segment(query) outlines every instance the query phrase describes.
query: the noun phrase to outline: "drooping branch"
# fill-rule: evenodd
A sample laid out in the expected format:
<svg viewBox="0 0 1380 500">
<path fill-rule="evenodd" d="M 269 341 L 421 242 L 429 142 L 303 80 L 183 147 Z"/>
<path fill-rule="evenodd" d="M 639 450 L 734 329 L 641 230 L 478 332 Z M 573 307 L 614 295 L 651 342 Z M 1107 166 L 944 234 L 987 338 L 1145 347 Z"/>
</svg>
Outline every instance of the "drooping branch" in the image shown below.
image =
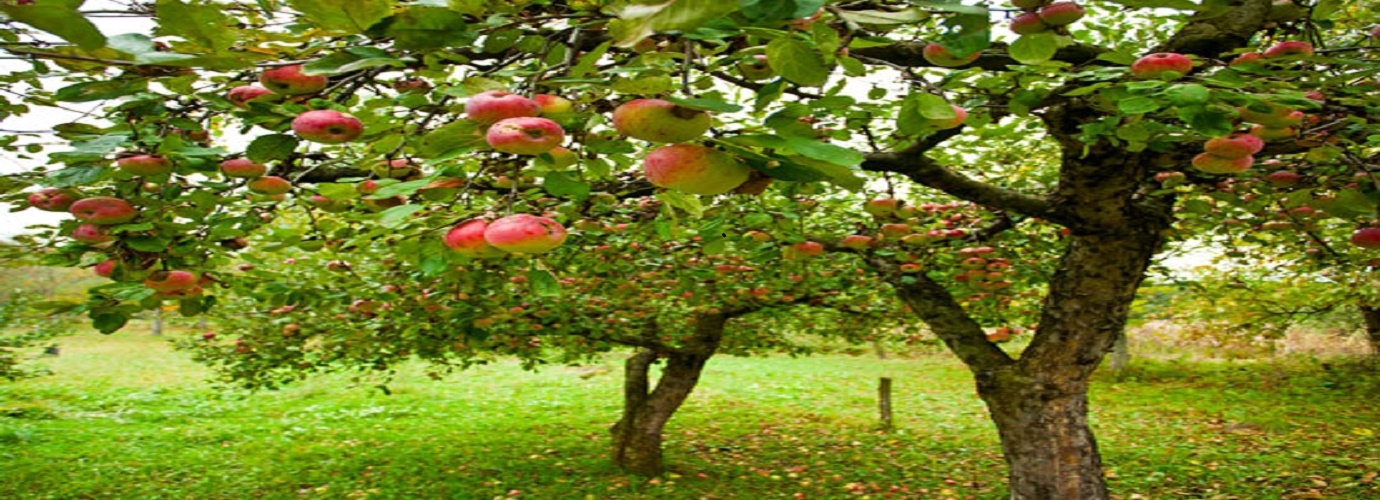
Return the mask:
<svg viewBox="0 0 1380 500">
<path fill-rule="evenodd" d="M 851 54 L 904 67 L 939 67 L 923 58 L 922 51 L 929 42 L 919 41 L 910 41 L 881 46 L 852 49 Z M 1007 71 L 1013 66 L 1022 64 L 1008 55 L 1007 45 L 998 43 L 984 51 L 978 59 L 968 65 L 958 66 L 957 69 L 976 67 L 991 71 Z M 1089 45 L 1078 44 L 1060 48 L 1051 59 L 1076 65 L 1080 65 L 1096 61 L 1098 56 L 1111 50 Z"/>
<path fill-rule="evenodd" d="M 1014 363 L 1013 359 L 993 343 L 988 341 L 982 328 L 954 298 L 944 286 L 922 273 L 906 276 L 915 279 L 891 280 L 899 296 L 962 361 L 976 374 Z"/>
<path fill-rule="evenodd" d="M 865 171 L 898 173 L 917 183 L 996 210 L 1042 218 L 1056 222 L 1063 222 L 1047 200 L 979 181 L 948 168 L 924 156 L 924 149 L 913 147 L 901 152 L 875 153 L 867 155 L 862 167 Z"/>
</svg>

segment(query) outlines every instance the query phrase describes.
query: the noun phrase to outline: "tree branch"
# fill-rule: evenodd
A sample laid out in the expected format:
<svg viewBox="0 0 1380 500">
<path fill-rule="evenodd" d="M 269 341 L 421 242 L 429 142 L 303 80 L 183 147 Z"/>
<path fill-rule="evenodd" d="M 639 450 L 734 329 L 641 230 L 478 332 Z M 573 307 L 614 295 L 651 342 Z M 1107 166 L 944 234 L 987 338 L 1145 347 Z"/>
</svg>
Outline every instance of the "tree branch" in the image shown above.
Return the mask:
<svg viewBox="0 0 1380 500">
<path fill-rule="evenodd" d="M 861 166 L 863 170 L 875 172 L 891 172 L 903 175 L 917 183 L 993 209 L 1047 219 L 1056 222 L 1063 222 L 1050 203 L 1045 199 L 1031 196 L 982 182 L 947 168 L 924 156 L 925 147 L 920 143 L 904 151 L 891 153 L 873 153 L 866 155 L 866 159 Z"/>
<path fill-rule="evenodd" d="M 850 54 L 877 60 L 904 67 L 939 67 L 923 59 L 922 50 L 930 42 L 920 41 L 913 41 L 881 46 L 855 49 L 850 50 Z M 991 71 L 1004 71 L 1021 64 L 1007 54 L 1007 44 L 994 44 L 974 62 L 955 69 L 976 67 Z M 1072 45 L 1058 49 L 1052 60 L 1080 65 L 1096 61 L 1097 56 L 1110 51 L 1104 48 L 1087 45 Z"/>
</svg>

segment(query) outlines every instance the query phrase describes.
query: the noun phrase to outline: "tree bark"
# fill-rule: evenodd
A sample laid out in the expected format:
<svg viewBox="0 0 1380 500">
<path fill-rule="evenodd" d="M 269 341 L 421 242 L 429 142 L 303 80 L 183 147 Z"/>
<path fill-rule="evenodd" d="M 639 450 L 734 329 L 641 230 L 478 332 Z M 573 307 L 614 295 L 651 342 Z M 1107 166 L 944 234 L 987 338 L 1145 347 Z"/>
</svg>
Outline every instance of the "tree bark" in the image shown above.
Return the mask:
<svg viewBox="0 0 1380 500">
<path fill-rule="evenodd" d="M 1380 307 L 1367 305 L 1360 305 L 1358 308 L 1362 314 L 1369 343 L 1372 355 L 1375 359 L 1380 359 Z"/>
<path fill-rule="evenodd" d="M 707 362 L 719 346 L 728 316 L 723 314 L 699 314 L 697 318 L 695 335 L 680 348 L 660 350 L 646 347 L 628 359 L 625 365 L 624 403 L 623 416 L 612 427 L 612 458 L 616 465 L 631 473 L 647 476 L 659 475 L 665 472 L 662 444 L 663 430 L 666 424 L 694 389 Z M 654 389 L 649 390 L 649 367 L 661 356 L 665 357 L 666 365 Z"/>
</svg>

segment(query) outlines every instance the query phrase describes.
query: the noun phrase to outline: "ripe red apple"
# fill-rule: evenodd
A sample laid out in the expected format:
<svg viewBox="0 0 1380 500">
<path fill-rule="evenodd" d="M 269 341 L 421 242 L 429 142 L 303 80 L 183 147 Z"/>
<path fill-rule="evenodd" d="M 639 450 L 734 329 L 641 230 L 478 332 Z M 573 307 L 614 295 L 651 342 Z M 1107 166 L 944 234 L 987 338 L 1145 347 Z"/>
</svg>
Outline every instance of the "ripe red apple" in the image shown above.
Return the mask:
<svg viewBox="0 0 1380 500">
<path fill-rule="evenodd" d="M 264 176 L 269 169 L 266 165 L 255 163 L 246 158 L 237 158 L 226 160 L 220 163 L 220 169 L 223 175 L 230 178 L 256 178 Z"/>
<path fill-rule="evenodd" d="M 1227 137 L 1214 138 L 1207 141 L 1203 147 L 1206 152 L 1216 156 L 1228 159 L 1238 159 L 1256 154 L 1264 148 L 1264 141 L 1254 135 L 1237 133 Z"/>
<path fill-rule="evenodd" d="M 118 158 L 116 162 L 119 169 L 130 174 L 140 176 L 157 176 L 169 174 L 172 170 L 171 163 L 165 158 L 161 156 L 144 154 L 135 155 Z"/>
<path fill-rule="evenodd" d="M 1035 12 L 1027 12 L 1018 16 L 1011 21 L 1008 28 L 1013 32 L 1019 35 L 1027 35 L 1045 32 L 1049 29 L 1049 26 L 1042 22 L 1039 15 Z"/>
<path fill-rule="evenodd" d="M 481 219 L 472 219 L 456 226 L 446 233 L 443 240 L 445 245 L 460 254 L 475 258 L 497 257 L 507 253 L 493 246 L 485 240 L 484 235 L 489 224 Z"/>
<path fill-rule="evenodd" d="M 160 292 L 170 292 L 190 289 L 198 285 L 199 278 L 196 274 L 186 271 L 177 270 L 167 271 L 162 270 L 151 273 L 143 283 L 147 287 Z"/>
<path fill-rule="evenodd" d="M 1232 60 L 1229 64 L 1229 66 L 1243 66 L 1259 64 L 1263 61 L 1264 57 L 1263 55 L 1257 52 L 1247 52 L 1239 55 Z"/>
<path fill-rule="evenodd" d="M 1134 62 L 1131 67 L 1131 73 L 1135 78 L 1146 79 L 1174 80 L 1192 71 L 1192 61 L 1186 56 L 1176 53 L 1155 53 L 1143 57 Z"/>
<path fill-rule="evenodd" d="M 118 267 L 120 263 L 117 259 L 109 259 L 93 267 L 93 271 L 97 276 L 109 278 L 115 271 Z"/>
<path fill-rule="evenodd" d="M 922 57 L 927 61 L 937 66 L 946 67 L 957 67 L 969 64 L 977 60 L 981 55 L 980 51 L 973 53 L 961 58 L 957 57 L 944 47 L 937 43 L 929 43 L 922 49 Z"/>
<path fill-rule="evenodd" d="M 377 192 L 380 188 L 379 184 L 376 181 L 369 179 L 356 184 L 356 191 L 360 193 L 360 194 L 369 195 Z"/>
<path fill-rule="evenodd" d="M 796 243 L 790 247 L 791 253 L 797 258 L 801 258 L 818 256 L 823 254 L 825 249 L 822 244 L 812 241 L 804 241 L 806 242 Z"/>
<path fill-rule="evenodd" d="M 1356 230 L 1350 238 L 1352 245 L 1363 248 L 1371 249 L 1380 248 L 1380 228 L 1372 227 L 1367 227 Z"/>
<path fill-rule="evenodd" d="M 63 212 L 68 211 L 69 207 L 81 196 L 80 193 L 70 189 L 46 188 L 33 193 L 28 196 L 27 201 L 31 206 L 40 210 L 54 212 Z"/>
<path fill-rule="evenodd" d="M 564 242 L 567 234 L 563 226 L 549 218 L 524 214 L 515 214 L 495 220 L 484 232 L 484 238 L 487 243 L 501 250 L 513 253 L 522 253 L 531 254 L 542 253 L 558 247 Z"/>
<path fill-rule="evenodd" d="M 115 240 L 114 236 L 109 234 L 107 230 L 103 227 L 92 223 L 85 223 L 76 227 L 71 234 L 72 239 L 81 243 L 92 245 L 103 243 Z"/>
<path fill-rule="evenodd" d="M 842 247 L 858 250 L 863 250 L 869 248 L 875 240 L 871 237 L 863 235 L 850 235 L 843 238 L 840 243 Z"/>
<path fill-rule="evenodd" d="M 658 148 L 649 154 L 643 161 L 644 174 L 651 183 L 660 187 L 701 195 L 717 195 L 731 191 L 748 180 L 752 169 L 741 163 L 733 155 L 707 147 L 691 144 L 676 144 Z"/>
<path fill-rule="evenodd" d="M 1266 180 L 1272 185 L 1278 187 L 1285 187 L 1297 184 L 1298 182 L 1302 180 L 1302 176 L 1295 172 L 1282 170 L 1280 171 L 1273 172 L 1266 176 Z"/>
<path fill-rule="evenodd" d="M 273 91 L 263 87 L 248 85 L 235 87 L 228 91 L 226 98 L 234 105 L 240 107 L 246 107 L 250 101 L 263 96 L 273 94 Z"/>
<path fill-rule="evenodd" d="M 924 268 L 920 265 L 915 263 L 904 263 L 899 266 L 899 271 L 906 274 L 913 274 L 921 272 Z"/>
<path fill-rule="evenodd" d="M 496 151 L 521 155 L 537 155 L 548 152 L 561 144 L 565 137 L 564 131 L 560 125 L 550 119 L 534 117 L 519 117 L 500 120 L 489 128 L 485 138 L 487 143 Z"/>
<path fill-rule="evenodd" d="M 246 186 L 249 190 L 259 194 L 274 195 L 284 194 L 291 191 L 293 187 L 289 181 L 281 177 L 273 176 L 266 176 L 247 181 Z"/>
<path fill-rule="evenodd" d="M 296 134 L 303 139 L 314 142 L 329 144 L 337 144 L 349 142 L 358 138 L 363 132 L 363 125 L 360 120 L 348 114 L 333 110 L 314 110 L 302 113 L 292 121 L 291 127 Z"/>
<path fill-rule="evenodd" d="M 1219 157 L 1210 153 L 1203 153 L 1194 157 L 1192 161 L 1192 165 L 1199 170 L 1207 173 L 1220 174 L 1239 173 L 1248 169 L 1254 164 L 1254 158 L 1250 156 L 1235 159 Z"/>
<path fill-rule="evenodd" d="M 712 121 L 707 112 L 686 108 L 664 100 L 656 99 L 637 99 L 620 105 L 613 113 L 612 121 L 615 128 L 620 134 L 650 142 L 677 143 L 688 141 L 701 136 L 711 127 Z"/>
<path fill-rule="evenodd" d="M 898 238 L 912 233 L 912 229 L 908 224 L 898 223 L 890 223 L 881 225 L 880 231 L 883 236 Z"/>
<path fill-rule="evenodd" d="M 958 127 L 964 123 L 968 117 L 968 112 L 963 108 L 959 106 L 951 104 L 955 117 L 948 119 L 925 119 L 921 127 L 927 130 L 933 131 L 950 129 Z"/>
<path fill-rule="evenodd" d="M 138 215 L 138 211 L 125 200 L 109 197 L 93 197 L 76 201 L 69 206 L 69 212 L 79 219 L 92 224 L 103 225 L 110 225 L 123 223 L 132 220 Z"/>
<path fill-rule="evenodd" d="M 274 93 L 286 95 L 294 95 L 313 94 L 325 89 L 328 84 L 328 78 L 323 75 L 307 75 L 303 73 L 301 65 L 288 65 L 267 70 L 261 73 L 259 80 L 262 85 Z"/>
<path fill-rule="evenodd" d="M 1368 33 L 1370 37 L 1375 38 L 1380 38 L 1380 25 L 1376 25 L 1370 29 Z"/>
<path fill-rule="evenodd" d="M 1038 10 L 1038 14 L 1040 21 L 1049 26 L 1054 27 L 1069 25 L 1079 20 L 1085 16 L 1086 12 L 1082 6 L 1074 2 L 1068 1 L 1053 3 Z"/>
<path fill-rule="evenodd" d="M 540 114 L 544 116 L 561 115 L 570 113 L 574 107 L 574 103 L 568 99 L 559 96 L 548 94 L 538 94 L 532 98 L 540 107 Z"/>
<path fill-rule="evenodd" d="M 471 97 L 465 104 L 465 112 L 468 119 L 483 124 L 492 124 L 504 119 L 522 117 L 535 117 L 542 113 L 542 106 L 536 101 L 523 96 L 500 90 L 494 90 L 481 93 Z"/>
<path fill-rule="evenodd" d="M 775 71 L 771 68 L 768 58 L 765 54 L 753 54 L 737 63 L 736 68 L 744 79 L 751 81 L 759 81 L 769 79 L 775 76 Z"/>
<path fill-rule="evenodd" d="M 1314 49 L 1311 43 L 1303 41 L 1284 41 L 1275 44 L 1263 52 L 1263 56 L 1270 59 L 1289 58 L 1299 58 L 1308 57 L 1314 55 Z"/>
</svg>

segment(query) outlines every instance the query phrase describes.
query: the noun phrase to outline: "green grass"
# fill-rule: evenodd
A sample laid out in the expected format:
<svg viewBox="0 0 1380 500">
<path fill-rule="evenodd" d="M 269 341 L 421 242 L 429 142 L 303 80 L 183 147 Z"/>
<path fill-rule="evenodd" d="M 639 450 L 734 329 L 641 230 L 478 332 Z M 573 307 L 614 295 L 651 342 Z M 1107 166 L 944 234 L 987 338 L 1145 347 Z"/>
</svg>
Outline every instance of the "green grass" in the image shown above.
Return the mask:
<svg viewBox="0 0 1380 500">
<path fill-rule="evenodd" d="M 250 393 L 214 390 L 204 382 L 209 373 L 144 333 L 126 332 L 112 336 L 82 335 L 63 339 L 63 356 L 47 362 L 57 375 L 0 387 L 0 499 L 160 498 L 199 499 L 304 498 L 490 499 L 511 495 L 539 499 L 788 498 L 1002 498 L 1005 471 L 996 437 L 965 369 L 947 356 L 881 361 L 866 357 L 713 359 L 700 387 L 668 427 L 667 460 L 674 473 L 652 480 L 621 474 L 606 461 L 607 427 L 618 415 L 618 359 L 607 360 L 611 373 L 584 379 L 572 368 L 554 367 L 532 374 L 511 363 L 485 366 L 433 382 L 416 366 L 391 383 L 392 397 L 343 376 L 322 377 L 278 392 Z M 1101 376 L 1093 391 L 1094 420 L 1112 486 L 1119 498 L 1380 498 L 1374 471 L 1380 470 L 1380 411 L 1375 404 L 1380 382 L 1358 364 L 1294 361 L 1261 363 L 1141 363 L 1120 381 Z M 880 375 L 896 379 L 897 431 L 885 434 L 875 429 L 875 383 Z"/>
</svg>

